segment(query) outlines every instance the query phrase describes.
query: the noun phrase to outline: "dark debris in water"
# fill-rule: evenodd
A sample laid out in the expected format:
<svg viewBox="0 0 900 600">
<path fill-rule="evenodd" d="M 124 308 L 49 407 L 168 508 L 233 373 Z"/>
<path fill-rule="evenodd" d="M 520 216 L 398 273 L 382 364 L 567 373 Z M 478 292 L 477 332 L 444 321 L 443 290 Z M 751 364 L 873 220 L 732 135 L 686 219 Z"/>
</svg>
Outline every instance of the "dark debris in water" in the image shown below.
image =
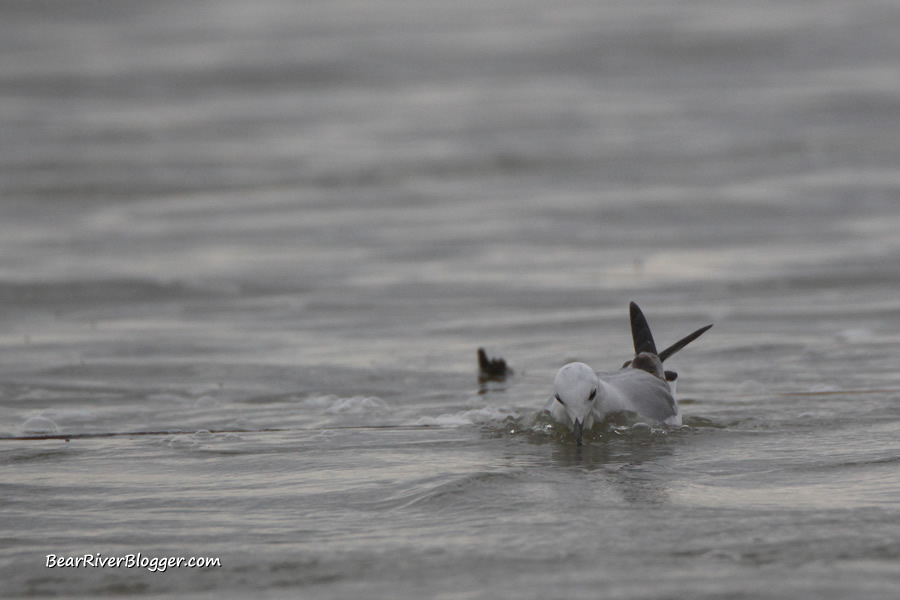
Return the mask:
<svg viewBox="0 0 900 600">
<path fill-rule="evenodd" d="M 479 382 L 484 383 L 488 381 L 504 381 L 506 377 L 513 374 L 513 370 L 509 367 L 504 359 L 500 357 L 492 358 L 488 356 L 484 348 L 478 348 L 477 352 L 479 368 Z"/>
</svg>

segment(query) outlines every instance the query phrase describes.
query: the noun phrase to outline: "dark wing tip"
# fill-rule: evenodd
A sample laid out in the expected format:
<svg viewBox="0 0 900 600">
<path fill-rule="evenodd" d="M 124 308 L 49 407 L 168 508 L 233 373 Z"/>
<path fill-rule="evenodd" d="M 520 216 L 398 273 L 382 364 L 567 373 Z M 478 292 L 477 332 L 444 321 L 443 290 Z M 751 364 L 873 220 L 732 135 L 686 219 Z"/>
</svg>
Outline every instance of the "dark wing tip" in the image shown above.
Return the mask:
<svg viewBox="0 0 900 600">
<path fill-rule="evenodd" d="M 657 350 L 648 323 L 641 310 L 635 302 L 630 302 L 629 306 L 630 310 L 630 318 L 635 354 L 646 352 L 653 354 L 657 354 Z"/>
<path fill-rule="evenodd" d="M 659 353 L 659 357 L 661 361 L 664 361 L 672 355 L 683 348 L 690 343 L 695 340 L 711 328 L 714 324 L 710 324 L 693 332 Z"/>
</svg>

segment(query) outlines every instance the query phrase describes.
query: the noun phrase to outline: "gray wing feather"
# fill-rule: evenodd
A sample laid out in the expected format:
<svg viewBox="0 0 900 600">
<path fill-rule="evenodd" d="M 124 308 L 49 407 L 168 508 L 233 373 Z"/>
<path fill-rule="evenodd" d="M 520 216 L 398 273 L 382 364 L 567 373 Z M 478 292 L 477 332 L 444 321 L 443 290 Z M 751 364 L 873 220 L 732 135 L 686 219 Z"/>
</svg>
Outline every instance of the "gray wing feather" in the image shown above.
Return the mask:
<svg viewBox="0 0 900 600">
<path fill-rule="evenodd" d="M 617 372 L 600 374 L 601 378 L 619 393 L 623 401 L 623 409 L 661 422 L 677 414 L 677 406 L 668 384 L 663 379 L 641 370 L 627 368 Z"/>
</svg>

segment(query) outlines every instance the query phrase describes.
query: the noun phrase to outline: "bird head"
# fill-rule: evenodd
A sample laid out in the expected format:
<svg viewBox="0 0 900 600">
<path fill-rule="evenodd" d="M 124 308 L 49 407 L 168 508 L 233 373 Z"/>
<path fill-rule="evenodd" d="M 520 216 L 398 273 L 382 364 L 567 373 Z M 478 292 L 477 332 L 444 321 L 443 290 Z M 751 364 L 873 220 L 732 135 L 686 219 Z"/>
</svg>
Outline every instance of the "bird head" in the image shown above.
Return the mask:
<svg viewBox="0 0 900 600">
<path fill-rule="evenodd" d="M 563 366 L 558 372 L 554 381 L 554 400 L 564 407 L 567 418 L 567 424 L 574 434 L 578 445 L 583 445 L 583 428 L 590 428 L 593 424 L 593 408 L 597 398 L 600 386 L 597 375 L 587 364 L 576 362 Z"/>
</svg>

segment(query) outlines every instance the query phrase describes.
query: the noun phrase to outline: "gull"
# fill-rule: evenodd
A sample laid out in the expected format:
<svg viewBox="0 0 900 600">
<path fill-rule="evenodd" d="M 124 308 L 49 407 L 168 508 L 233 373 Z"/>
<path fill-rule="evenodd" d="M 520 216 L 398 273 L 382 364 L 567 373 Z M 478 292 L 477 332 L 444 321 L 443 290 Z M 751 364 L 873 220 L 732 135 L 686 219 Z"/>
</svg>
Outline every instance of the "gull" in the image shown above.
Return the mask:
<svg viewBox="0 0 900 600">
<path fill-rule="evenodd" d="M 635 356 L 616 371 L 598 373 L 585 363 L 577 362 L 566 364 L 557 373 L 553 384 L 554 394 L 544 407 L 554 420 L 567 426 L 574 433 L 577 446 L 583 444 L 583 431 L 618 413 L 630 413 L 670 426 L 681 426 L 682 416 L 674 394 L 674 384 L 678 374 L 663 369 L 665 360 L 711 328 L 711 324 L 699 329 L 658 353 L 647 321 L 637 304 L 630 302 L 630 316 Z"/>
</svg>

